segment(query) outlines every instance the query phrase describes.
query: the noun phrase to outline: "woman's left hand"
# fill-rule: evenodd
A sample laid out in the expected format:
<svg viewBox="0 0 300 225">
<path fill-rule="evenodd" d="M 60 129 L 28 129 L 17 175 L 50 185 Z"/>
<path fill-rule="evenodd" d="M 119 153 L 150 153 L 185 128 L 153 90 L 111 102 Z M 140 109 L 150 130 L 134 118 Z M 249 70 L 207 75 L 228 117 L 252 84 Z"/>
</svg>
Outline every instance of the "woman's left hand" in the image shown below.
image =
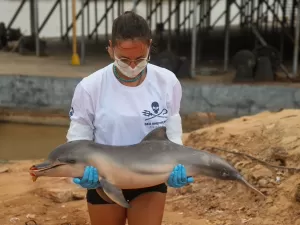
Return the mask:
<svg viewBox="0 0 300 225">
<path fill-rule="evenodd" d="M 169 178 L 167 182 L 168 186 L 175 188 L 180 188 L 188 184 L 188 183 L 192 183 L 194 182 L 194 178 L 192 177 L 187 177 L 186 174 L 186 170 L 184 166 L 180 164 L 176 166 L 169 177 Z"/>
</svg>

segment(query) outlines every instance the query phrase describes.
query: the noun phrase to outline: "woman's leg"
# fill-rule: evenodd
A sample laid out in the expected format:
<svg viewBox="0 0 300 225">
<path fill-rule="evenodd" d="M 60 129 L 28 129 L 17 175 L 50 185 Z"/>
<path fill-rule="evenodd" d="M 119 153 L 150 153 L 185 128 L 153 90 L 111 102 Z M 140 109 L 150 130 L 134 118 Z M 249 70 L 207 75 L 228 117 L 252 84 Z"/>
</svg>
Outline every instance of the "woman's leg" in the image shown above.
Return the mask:
<svg viewBox="0 0 300 225">
<path fill-rule="evenodd" d="M 125 225 L 126 223 L 126 209 L 116 204 L 109 204 L 102 199 L 95 190 L 88 190 L 87 197 L 88 206 L 88 210 L 90 218 L 91 225 Z"/>
<path fill-rule="evenodd" d="M 125 225 L 126 223 L 126 209 L 116 204 L 107 204 L 93 205 L 89 203 L 88 204 L 88 210 L 90 218 L 91 225 Z"/>
<path fill-rule="evenodd" d="M 148 189 L 146 189 L 142 192 L 137 192 L 137 196 L 130 202 L 132 208 L 128 209 L 127 217 L 129 225 L 161 225 L 163 217 L 164 208 L 165 204 L 167 188 L 164 184 Z"/>
</svg>

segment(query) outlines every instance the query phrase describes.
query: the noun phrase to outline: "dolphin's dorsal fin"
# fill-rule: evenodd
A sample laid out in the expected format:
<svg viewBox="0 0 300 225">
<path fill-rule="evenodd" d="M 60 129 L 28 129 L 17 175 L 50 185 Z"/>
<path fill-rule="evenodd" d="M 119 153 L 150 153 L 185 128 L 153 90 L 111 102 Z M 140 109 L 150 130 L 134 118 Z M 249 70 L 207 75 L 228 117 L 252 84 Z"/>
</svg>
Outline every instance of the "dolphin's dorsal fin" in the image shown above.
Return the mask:
<svg viewBox="0 0 300 225">
<path fill-rule="evenodd" d="M 159 140 L 168 140 L 168 138 L 166 132 L 166 127 L 160 127 L 156 128 L 150 132 L 144 137 L 142 141 Z"/>
</svg>

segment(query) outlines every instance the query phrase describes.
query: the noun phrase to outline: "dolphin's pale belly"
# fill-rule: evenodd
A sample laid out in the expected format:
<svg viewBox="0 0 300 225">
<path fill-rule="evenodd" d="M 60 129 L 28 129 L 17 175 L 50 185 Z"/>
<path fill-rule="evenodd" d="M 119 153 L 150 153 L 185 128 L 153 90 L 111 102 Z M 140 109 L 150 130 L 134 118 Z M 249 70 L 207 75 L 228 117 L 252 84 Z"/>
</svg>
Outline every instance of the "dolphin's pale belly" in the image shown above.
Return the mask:
<svg viewBox="0 0 300 225">
<path fill-rule="evenodd" d="M 156 185 L 162 183 L 166 182 L 167 179 L 170 174 L 170 172 L 168 171 L 164 173 L 156 174 L 143 174 L 134 172 L 127 169 L 123 169 L 121 172 L 118 170 L 114 171 L 110 171 L 110 173 L 107 178 L 108 181 L 112 184 L 122 189 L 127 189 L 142 188 Z"/>
<path fill-rule="evenodd" d="M 157 163 L 133 162 L 129 165 L 119 164 L 115 161 L 111 160 L 113 159 L 102 155 L 102 157 L 94 157 L 93 160 L 92 165 L 97 168 L 100 177 L 104 178 L 112 184 L 122 189 L 130 189 L 147 187 L 156 185 L 162 183 L 166 182 L 176 163 L 171 163 L 161 164 Z"/>
</svg>

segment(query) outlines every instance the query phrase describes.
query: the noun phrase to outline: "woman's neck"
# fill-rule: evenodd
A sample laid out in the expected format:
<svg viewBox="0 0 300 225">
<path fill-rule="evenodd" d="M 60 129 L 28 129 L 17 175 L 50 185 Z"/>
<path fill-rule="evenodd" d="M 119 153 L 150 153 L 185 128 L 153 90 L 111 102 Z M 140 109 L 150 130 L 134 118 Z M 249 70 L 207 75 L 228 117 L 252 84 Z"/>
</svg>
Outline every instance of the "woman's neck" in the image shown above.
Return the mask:
<svg viewBox="0 0 300 225">
<path fill-rule="evenodd" d="M 114 64 L 113 66 L 113 72 L 115 76 L 121 84 L 131 87 L 135 87 L 139 85 L 144 81 L 147 74 L 146 68 L 139 74 L 134 78 L 130 78 L 122 74 L 119 70 Z"/>
</svg>

